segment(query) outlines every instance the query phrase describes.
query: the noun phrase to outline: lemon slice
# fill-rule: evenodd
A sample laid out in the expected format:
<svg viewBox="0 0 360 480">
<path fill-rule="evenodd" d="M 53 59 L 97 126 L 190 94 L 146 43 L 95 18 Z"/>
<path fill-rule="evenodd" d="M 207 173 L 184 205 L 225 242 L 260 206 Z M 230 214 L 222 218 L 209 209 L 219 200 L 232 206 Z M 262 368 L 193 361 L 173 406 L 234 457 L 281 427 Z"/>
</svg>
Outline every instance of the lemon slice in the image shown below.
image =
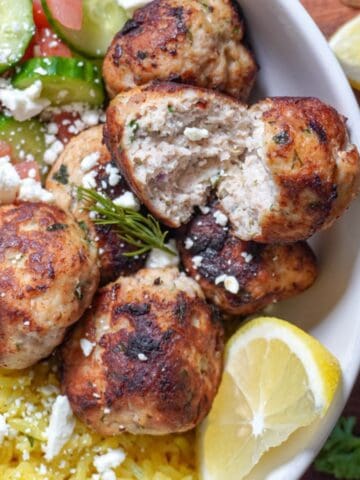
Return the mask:
<svg viewBox="0 0 360 480">
<path fill-rule="evenodd" d="M 281 444 L 296 430 L 311 423 L 325 414 L 333 398 L 341 377 L 339 364 L 335 358 L 316 340 L 298 328 L 282 320 L 268 317 L 263 317 L 251 321 L 241 327 L 231 339 L 226 350 L 224 372 L 220 387 L 209 415 L 198 431 L 198 460 L 201 479 L 209 480 L 240 480 L 248 474 L 267 450 Z"/>
<path fill-rule="evenodd" d="M 352 20 L 348 22 L 337 31 L 330 40 L 330 45 L 341 64 L 350 82 L 353 87 L 360 90 L 360 14 Z"/>
</svg>

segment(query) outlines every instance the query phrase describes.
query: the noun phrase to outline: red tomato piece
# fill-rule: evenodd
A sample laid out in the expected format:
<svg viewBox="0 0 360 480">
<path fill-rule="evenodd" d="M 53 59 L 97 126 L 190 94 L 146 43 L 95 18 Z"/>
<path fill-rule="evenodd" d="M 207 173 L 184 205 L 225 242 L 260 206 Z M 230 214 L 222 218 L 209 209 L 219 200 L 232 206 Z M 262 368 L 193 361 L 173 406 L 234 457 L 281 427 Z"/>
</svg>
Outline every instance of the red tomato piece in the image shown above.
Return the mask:
<svg viewBox="0 0 360 480">
<path fill-rule="evenodd" d="M 38 29 L 39 28 L 46 28 L 50 27 L 49 23 L 42 7 L 41 0 L 33 0 L 33 15 L 34 21 Z"/>
<path fill-rule="evenodd" d="M 72 57 L 72 53 L 68 46 L 49 28 L 44 28 L 38 30 L 35 35 L 35 44 L 33 48 L 33 56 L 38 57 L 60 56 L 61 57 Z"/>
<path fill-rule="evenodd" d="M 37 162 L 33 161 L 25 161 L 27 162 L 16 163 L 18 164 L 14 165 L 17 172 L 21 179 L 28 178 L 32 178 L 37 181 L 41 181 L 41 178 L 39 166 Z"/>
<path fill-rule="evenodd" d="M 12 146 L 7 143 L 3 141 L 0 141 L 0 157 L 8 156 L 12 157 Z"/>
<path fill-rule="evenodd" d="M 78 112 L 64 112 L 66 111 L 53 115 L 52 122 L 56 123 L 58 127 L 58 132 L 56 136 L 63 144 L 67 144 L 76 134 L 71 127 L 73 126 L 76 120 L 80 119 L 80 116 Z"/>
<path fill-rule="evenodd" d="M 83 15 L 82 0 L 47 0 L 47 4 L 50 11 L 53 17 L 64 26 L 70 29 L 76 30 L 80 30 L 82 26 Z"/>
</svg>

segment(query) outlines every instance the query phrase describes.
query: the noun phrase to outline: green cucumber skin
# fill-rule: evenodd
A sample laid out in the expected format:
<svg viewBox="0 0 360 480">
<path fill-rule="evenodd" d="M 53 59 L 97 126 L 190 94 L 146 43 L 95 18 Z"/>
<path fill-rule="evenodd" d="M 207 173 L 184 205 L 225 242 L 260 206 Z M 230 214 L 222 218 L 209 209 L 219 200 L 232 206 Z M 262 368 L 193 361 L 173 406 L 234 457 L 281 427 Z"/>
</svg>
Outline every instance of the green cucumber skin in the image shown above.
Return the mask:
<svg viewBox="0 0 360 480">
<path fill-rule="evenodd" d="M 32 0 L 21 0 L 21 2 L 12 0 L 8 0 L 9 5 L 10 5 L 8 10 L 11 11 L 11 7 L 16 3 L 16 10 L 14 13 L 14 19 L 20 23 L 28 23 L 29 29 L 27 30 L 22 30 L 20 39 L 20 34 L 16 33 L 17 43 L 17 52 L 15 57 L 11 61 L 4 63 L 0 63 L 0 74 L 6 71 L 21 60 L 35 32 L 35 26 L 33 18 L 33 13 Z M 24 14 L 22 18 L 19 18 L 18 11 L 23 11 Z M 2 47 L 0 38 L 0 40 L 0 50 Z M 26 14 L 24 13 L 26 8 Z"/>
<path fill-rule="evenodd" d="M 16 158 L 20 160 L 19 153 L 22 149 L 27 154 L 32 154 L 35 160 L 41 167 L 45 165 L 43 158 L 46 149 L 45 138 L 45 128 L 38 120 L 33 119 L 22 122 L 17 121 L 11 117 L 0 114 L 0 141 L 3 141 L 11 145 Z"/>
<path fill-rule="evenodd" d="M 58 22 L 53 18 L 49 8 L 46 0 L 40 0 L 45 14 L 51 26 L 57 35 L 75 52 L 89 60 L 96 60 L 103 59 L 107 51 L 102 51 L 99 53 L 92 51 L 87 50 L 78 46 L 74 41 L 70 39 L 66 31 L 71 29 L 62 28 Z M 122 9 L 124 13 L 124 20 L 123 24 L 119 25 L 117 29 L 113 34 L 113 37 L 118 32 L 129 18 L 125 10 Z M 108 47 L 110 46 L 112 39 L 111 37 Z"/>
<path fill-rule="evenodd" d="M 52 105 L 62 105 L 76 102 L 87 103 L 93 106 L 99 106 L 103 104 L 105 100 L 105 91 L 101 74 L 98 68 L 92 62 L 74 58 L 52 57 L 44 57 L 30 59 L 22 65 L 12 79 L 13 87 L 22 89 L 26 88 L 36 80 L 41 80 L 43 87 L 43 97 L 49 99 Z M 39 73 L 39 71 L 46 71 L 46 74 Z M 61 95 L 67 92 L 66 96 Z"/>
</svg>

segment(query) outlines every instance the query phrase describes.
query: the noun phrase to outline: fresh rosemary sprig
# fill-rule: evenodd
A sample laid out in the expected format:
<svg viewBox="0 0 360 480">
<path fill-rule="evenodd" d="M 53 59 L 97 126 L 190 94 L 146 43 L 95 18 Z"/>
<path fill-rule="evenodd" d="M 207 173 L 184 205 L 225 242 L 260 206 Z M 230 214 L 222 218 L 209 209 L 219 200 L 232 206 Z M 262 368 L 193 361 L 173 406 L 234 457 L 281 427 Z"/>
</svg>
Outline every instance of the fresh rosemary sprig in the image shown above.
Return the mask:
<svg viewBox="0 0 360 480">
<path fill-rule="evenodd" d="M 130 208 L 124 208 L 115 204 L 111 199 L 93 190 L 80 187 L 78 187 L 78 195 L 79 199 L 89 202 L 88 210 L 96 212 L 98 216 L 92 221 L 99 225 L 113 225 L 121 238 L 128 243 L 138 248 L 134 251 L 123 254 L 130 257 L 143 254 L 148 252 L 153 248 L 159 249 L 171 255 L 175 255 L 174 251 L 166 246 L 165 242 L 168 232 L 163 232 L 158 221 L 150 214 L 146 216 Z"/>
</svg>

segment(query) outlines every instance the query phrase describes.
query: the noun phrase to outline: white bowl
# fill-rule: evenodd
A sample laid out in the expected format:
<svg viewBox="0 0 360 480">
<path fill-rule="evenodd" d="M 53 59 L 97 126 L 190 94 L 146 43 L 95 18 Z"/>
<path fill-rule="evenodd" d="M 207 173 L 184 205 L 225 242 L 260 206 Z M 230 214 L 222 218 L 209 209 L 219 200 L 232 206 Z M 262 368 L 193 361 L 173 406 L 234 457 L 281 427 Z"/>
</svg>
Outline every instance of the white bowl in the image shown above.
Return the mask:
<svg viewBox="0 0 360 480">
<path fill-rule="evenodd" d="M 343 373 L 343 387 L 326 418 L 316 425 L 295 434 L 289 441 L 286 448 L 275 449 L 267 454 L 247 480 L 295 480 L 301 477 L 316 455 L 331 431 L 350 394 L 360 366 L 360 204 L 358 200 L 335 226 L 311 240 L 319 257 L 320 275 L 315 285 L 307 292 L 274 308 L 273 313 L 302 327 L 318 338 L 339 359 Z M 298 0 L 239 0 L 248 24 L 249 35 L 261 68 L 255 97 L 274 96 L 315 96 L 330 104 L 347 117 L 353 143 L 360 145 L 360 110 L 352 91 L 336 59 L 329 48 L 325 39 Z"/>
</svg>

